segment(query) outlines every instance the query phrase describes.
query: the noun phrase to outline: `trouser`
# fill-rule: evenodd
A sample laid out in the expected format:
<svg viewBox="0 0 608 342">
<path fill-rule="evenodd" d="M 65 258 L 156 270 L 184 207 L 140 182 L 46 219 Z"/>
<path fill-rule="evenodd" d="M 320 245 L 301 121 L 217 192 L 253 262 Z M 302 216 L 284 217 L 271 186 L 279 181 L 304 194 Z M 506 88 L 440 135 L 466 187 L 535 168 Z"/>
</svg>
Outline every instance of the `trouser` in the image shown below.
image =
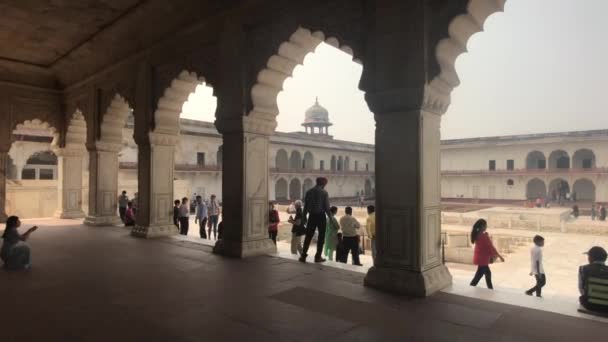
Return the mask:
<svg viewBox="0 0 608 342">
<path fill-rule="evenodd" d="M 544 285 L 545 287 L 546 282 L 546 278 L 545 274 L 536 274 L 535 277 L 536 281 L 536 285 L 532 288 L 525 292 L 532 294 L 534 292 L 535 292 L 537 297 L 541 297 L 541 290 Z"/>
<path fill-rule="evenodd" d="M 294 255 L 301 254 L 303 253 L 302 240 L 301 236 L 299 236 L 294 233 L 292 233 L 291 246 L 291 253 Z"/>
<path fill-rule="evenodd" d="M 124 223 L 126 215 L 126 212 L 127 208 L 125 207 L 119 207 L 119 215 L 122 222 Z"/>
<path fill-rule="evenodd" d="M 372 257 L 374 261 L 375 261 L 377 253 L 376 244 L 376 239 L 375 237 L 370 239 L 371 241 L 370 245 L 371 243 Z"/>
<path fill-rule="evenodd" d="M 478 283 L 482 277 L 483 276 L 485 276 L 486 283 L 488 289 L 493 289 L 493 287 L 491 277 L 491 271 L 488 265 L 479 265 L 475 274 L 475 275 L 470 284 L 472 286 L 477 286 Z"/>
<path fill-rule="evenodd" d="M 213 231 L 214 239 L 217 239 L 217 231 L 218 219 L 218 215 L 211 215 L 209 216 L 210 224 L 208 231 L 208 235 L 210 240 L 211 238 L 211 234 Z"/>
<path fill-rule="evenodd" d="M 309 214 L 306 231 L 306 235 L 304 243 L 302 257 L 306 257 L 308 250 L 316 229 L 318 229 L 319 233 L 317 239 L 317 249 L 315 255 L 315 259 L 321 259 L 324 244 L 326 227 L 326 217 L 324 212 L 320 214 Z"/>
<path fill-rule="evenodd" d="M 206 239 L 207 237 L 207 235 L 205 229 L 207 222 L 207 217 L 203 217 L 205 218 L 199 219 L 199 234 L 201 239 Z"/>
<path fill-rule="evenodd" d="M 278 231 L 269 231 L 269 239 L 271 239 L 276 246 L 276 242 Z"/>
<path fill-rule="evenodd" d="M 188 235 L 189 225 L 189 217 L 181 217 L 179 218 L 180 226 L 180 234 L 183 235 Z"/>
<path fill-rule="evenodd" d="M 358 236 L 348 237 L 344 236 L 346 237 L 343 237 L 343 242 L 346 249 L 346 256 L 350 252 L 352 256 L 352 264 L 354 265 L 358 265 L 360 264 L 359 255 L 359 238 Z"/>
<path fill-rule="evenodd" d="M 585 309 L 596 312 L 604 313 L 608 313 L 608 306 L 599 304 L 591 303 L 589 302 L 587 297 L 585 296 L 580 296 L 579 298 L 579 302 Z"/>
</svg>

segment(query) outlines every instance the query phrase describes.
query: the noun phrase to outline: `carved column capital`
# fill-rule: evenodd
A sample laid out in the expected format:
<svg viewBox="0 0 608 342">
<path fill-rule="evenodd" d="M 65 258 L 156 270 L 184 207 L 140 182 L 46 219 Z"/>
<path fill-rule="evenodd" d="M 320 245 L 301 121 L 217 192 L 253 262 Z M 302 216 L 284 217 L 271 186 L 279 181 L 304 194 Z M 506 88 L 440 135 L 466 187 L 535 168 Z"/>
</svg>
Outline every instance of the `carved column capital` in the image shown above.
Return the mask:
<svg viewBox="0 0 608 342">
<path fill-rule="evenodd" d="M 112 142 L 102 141 L 97 141 L 95 144 L 97 151 L 104 152 L 112 152 L 116 153 L 120 152 L 122 148 L 122 144 Z"/>
<path fill-rule="evenodd" d="M 175 134 L 169 134 L 154 132 L 150 132 L 149 135 L 150 145 L 165 146 L 174 146 L 178 144 L 180 140 L 180 136 Z"/>
</svg>

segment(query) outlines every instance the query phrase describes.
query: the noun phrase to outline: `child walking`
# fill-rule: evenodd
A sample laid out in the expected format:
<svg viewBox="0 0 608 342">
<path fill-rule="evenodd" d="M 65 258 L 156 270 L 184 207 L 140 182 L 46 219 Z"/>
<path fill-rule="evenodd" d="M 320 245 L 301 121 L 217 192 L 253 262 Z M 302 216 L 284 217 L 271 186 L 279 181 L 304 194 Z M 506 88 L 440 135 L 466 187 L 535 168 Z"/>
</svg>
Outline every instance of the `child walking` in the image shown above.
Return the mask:
<svg viewBox="0 0 608 342">
<path fill-rule="evenodd" d="M 536 280 L 536 285 L 532 288 L 526 291 L 525 294 L 531 296 L 535 292 L 537 297 L 542 297 L 541 294 L 542 287 L 546 285 L 546 278 L 543 266 L 542 248 L 544 245 L 544 239 L 541 235 L 537 235 L 533 238 L 534 246 L 531 250 L 531 269 L 530 276 L 534 275 Z"/>
</svg>

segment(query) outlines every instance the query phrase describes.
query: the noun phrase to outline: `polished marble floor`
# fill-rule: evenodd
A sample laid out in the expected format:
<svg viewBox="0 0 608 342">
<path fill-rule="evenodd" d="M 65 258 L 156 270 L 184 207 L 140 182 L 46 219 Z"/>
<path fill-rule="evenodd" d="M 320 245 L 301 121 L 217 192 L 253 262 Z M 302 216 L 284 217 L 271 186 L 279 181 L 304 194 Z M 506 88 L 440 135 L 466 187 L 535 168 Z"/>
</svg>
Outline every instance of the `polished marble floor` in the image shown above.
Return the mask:
<svg viewBox="0 0 608 342">
<path fill-rule="evenodd" d="M 41 227 L 31 238 L 34 266 L 28 273 L 0 273 L 0 341 L 315 341 L 572 341 L 608 335 L 608 323 L 573 317 L 443 292 L 426 299 L 399 297 L 362 287 L 364 273 L 296 262 L 288 259 L 268 256 L 242 260 L 223 258 L 211 254 L 208 246 L 175 239 L 145 240 L 131 238 L 126 230 L 119 228 L 89 228 L 67 221 L 36 221 Z M 25 221 L 24 228 L 34 223 Z"/>
</svg>

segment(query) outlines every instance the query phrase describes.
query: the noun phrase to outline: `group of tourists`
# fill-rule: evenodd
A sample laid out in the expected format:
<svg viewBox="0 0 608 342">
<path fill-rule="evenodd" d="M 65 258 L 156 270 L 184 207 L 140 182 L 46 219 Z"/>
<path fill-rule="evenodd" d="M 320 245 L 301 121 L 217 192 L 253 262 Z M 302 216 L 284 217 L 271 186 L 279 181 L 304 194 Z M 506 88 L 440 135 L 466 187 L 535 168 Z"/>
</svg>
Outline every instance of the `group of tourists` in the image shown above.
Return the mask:
<svg viewBox="0 0 608 342">
<path fill-rule="evenodd" d="M 288 213 L 292 214 L 287 221 L 292 225 L 291 234 L 291 253 L 299 256 L 300 262 L 306 262 L 310 245 L 317 232 L 317 247 L 314 260 L 317 264 L 327 260 L 347 263 L 349 253 L 353 265 L 362 266 L 359 257 L 361 253 L 361 237 L 359 233 L 361 226 L 359 222 L 353 215 L 353 209 L 349 206 L 344 209 L 344 214 L 338 220 L 338 208 L 329 204 L 329 196 L 325 189 L 328 179 L 321 177 L 316 179 L 316 186 L 306 192 L 304 201 L 295 201 L 292 208 L 288 209 Z M 280 221 L 279 214 L 273 203 L 270 203 L 268 232 L 270 238 L 276 244 L 278 228 Z M 375 259 L 375 206 L 367 206 L 368 216 L 366 226 L 367 236 L 371 239 L 372 255 Z M 302 245 L 302 235 L 305 239 Z"/>
<path fill-rule="evenodd" d="M 584 253 L 588 256 L 588 264 L 579 267 L 578 286 L 580 294 L 579 301 L 584 308 L 590 311 L 608 313 L 608 268 L 606 264 L 607 254 L 605 248 L 594 246 Z M 488 289 L 493 289 L 492 276 L 490 265 L 498 259 L 504 262 L 504 258 L 495 248 L 487 231 L 487 221 L 480 218 L 473 226 L 470 236 L 471 241 L 474 245 L 474 252 L 473 263 L 477 266 L 477 270 L 469 285 L 476 286 L 483 276 Z M 545 244 L 545 238 L 537 234 L 533 239 L 533 246 L 530 252 L 530 275 L 535 277 L 535 285 L 524 293 L 530 296 L 534 294 L 538 297 L 542 297 L 542 289 L 547 283 L 546 275 L 543 264 L 543 248 Z"/>
<path fill-rule="evenodd" d="M 199 224 L 199 235 L 201 239 L 210 239 L 217 240 L 222 238 L 223 228 L 223 223 L 219 221 L 220 215 L 220 205 L 215 194 L 211 194 L 209 201 L 203 200 L 202 196 L 197 195 L 194 202 L 195 210 L 195 224 Z M 177 198 L 174 202 L 173 215 L 173 221 L 178 230 L 181 235 L 188 235 L 190 219 L 190 203 L 188 198 L 184 197 L 181 201 Z"/>
</svg>

